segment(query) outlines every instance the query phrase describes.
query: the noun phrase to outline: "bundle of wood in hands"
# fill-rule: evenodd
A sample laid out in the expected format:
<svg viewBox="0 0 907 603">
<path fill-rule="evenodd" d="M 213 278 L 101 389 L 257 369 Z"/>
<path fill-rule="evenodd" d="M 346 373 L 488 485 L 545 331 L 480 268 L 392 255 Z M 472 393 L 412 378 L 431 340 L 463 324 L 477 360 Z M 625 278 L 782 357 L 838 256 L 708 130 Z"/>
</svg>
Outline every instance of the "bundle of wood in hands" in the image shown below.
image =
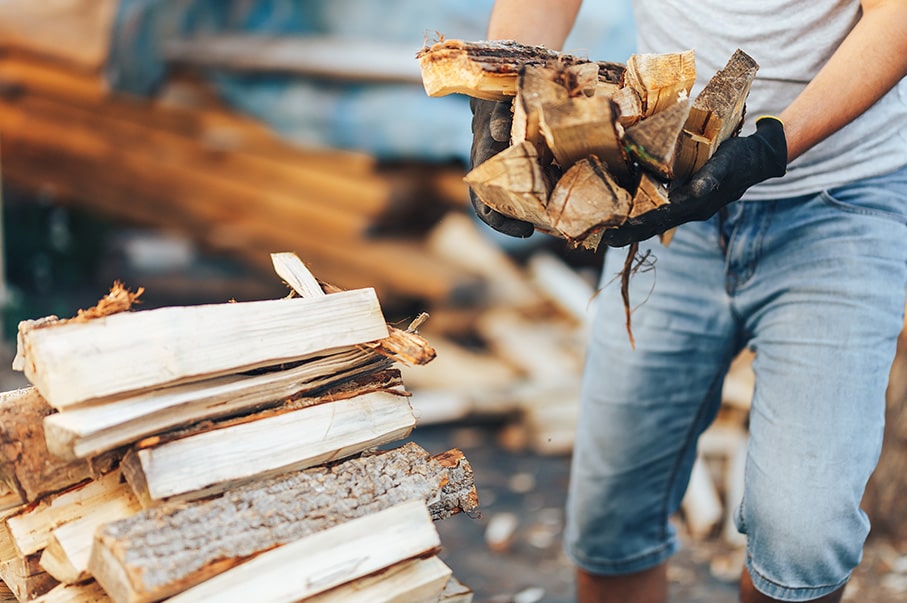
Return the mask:
<svg viewBox="0 0 907 603">
<path fill-rule="evenodd" d="M 452 578 L 450 569 L 436 557 L 441 543 L 432 521 L 478 507 L 474 478 L 467 459 L 456 449 L 434 456 L 412 443 L 378 452 L 375 448 L 407 437 L 416 423 L 397 364 L 416 365 L 432 361 L 435 352 L 418 333 L 387 326 L 373 289 L 342 291 L 318 282 L 294 254 L 273 254 L 274 267 L 295 293 L 286 299 L 129 311 L 139 296 L 117 285 L 99 305 L 66 321 L 53 317 L 20 323 L 16 367 L 24 371 L 34 387 L 0 394 L 0 505 L 0 577 L 19 600 L 149 602 L 171 597 L 176 601 L 468 601 L 472 595 Z"/>
<path fill-rule="evenodd" d="M 465 180 L 484 203 L 505 215 L 532 223 L 537 229 L 594 250 L 601 242 L 602 232 L 670 203 L 669 186 L 694 174 L 725 139 L 739 131 L 747 95 L 759 65 L 739 49 L 691 103 L 689 95 L 696 79 L 694 51 L 632 55 L 625 65 L 591 61 L 568 54 L 508 41 L 468 42 L 448 39 L 423 48 L 418 54 L 425 90 L 431 96 L 459 93 L 489 100 L 512 100 L 513 116 L 510 147 L 470 170 Z"/>
</svg>

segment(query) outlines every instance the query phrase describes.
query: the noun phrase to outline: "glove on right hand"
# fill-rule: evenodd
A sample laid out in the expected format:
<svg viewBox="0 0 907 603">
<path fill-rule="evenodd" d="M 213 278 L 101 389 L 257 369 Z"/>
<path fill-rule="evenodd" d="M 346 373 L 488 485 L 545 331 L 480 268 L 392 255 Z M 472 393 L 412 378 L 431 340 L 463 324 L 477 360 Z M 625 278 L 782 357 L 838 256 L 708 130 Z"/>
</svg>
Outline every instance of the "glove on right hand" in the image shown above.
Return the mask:
<svg viewBox="0 0 907 603">
<path fill-rule="evenodd" d="M 512 121 L 511 102 L 489 100 L 470 98 L 470 108 L 472 112 L 472 126 L 473 140 L 470 158 L 470 169 L 474 168 L 509 146 Z M 534 228 L 530 223 L 506 216 L 485 205 L 470 187 L 469 194 L 471 202 L 479 218 L 493 229 L 513 237 L 525 238 L 533 234 Z"/>
</svg>

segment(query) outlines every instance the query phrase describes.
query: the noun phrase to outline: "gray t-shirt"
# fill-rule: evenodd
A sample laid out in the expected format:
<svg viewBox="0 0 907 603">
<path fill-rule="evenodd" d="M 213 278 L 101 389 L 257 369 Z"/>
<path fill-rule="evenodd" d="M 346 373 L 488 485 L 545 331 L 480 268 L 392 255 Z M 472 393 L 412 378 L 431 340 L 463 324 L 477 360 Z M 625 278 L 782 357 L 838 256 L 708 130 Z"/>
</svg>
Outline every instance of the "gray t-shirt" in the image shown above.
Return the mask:
<svg viewBox="0 0 907 603">
<path fill-rule="evenodd" d="M 738 47 L 754 58 L 760 67 L 747 102 L 747 117 L 741 135 L 753 132 L 755 119 L 761 115 L 778 115 L 799 93 L 825 63 L 862 14 L 859 0 L 634 0 L 639 52 L 667 53 L 691 49 L 695 51 L 697 78 L 693 98 L 715 72 L 723 66 Z M 906 78 L 864 114 L 792 162 L 783 178 L 769 180 L 750 189 L 744 198 L 759 200 L 791 197 L 830 189 L 854 180 L 884 174 L 907 165 L 907 82 Z M 847 102 L 842 98 L 830 98 L 829 103 Z"/>
</svg>

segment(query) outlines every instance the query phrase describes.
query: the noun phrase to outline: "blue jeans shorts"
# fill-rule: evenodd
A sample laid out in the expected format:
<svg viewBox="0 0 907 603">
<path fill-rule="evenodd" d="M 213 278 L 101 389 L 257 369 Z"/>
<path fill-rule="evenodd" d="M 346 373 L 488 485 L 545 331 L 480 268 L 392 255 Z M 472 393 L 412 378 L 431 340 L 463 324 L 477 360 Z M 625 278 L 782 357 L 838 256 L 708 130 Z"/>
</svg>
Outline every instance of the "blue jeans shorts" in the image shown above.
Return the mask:
<svg viewBox="0 0 907 603">
<path fill-rule="evenodd" d="M 736 516 L 738 529 L 747 536 L 747 567 L 758 590 L 782 601 L 803 601 L 820 597 L 843 585 L 859 562 L 870 522 L 859 507 L 865 485 L 878 460 L 882 440 L 887 379 L 903 323 L 907 280 L 907 169 L 810 196 L 770 201 L 737 201 L 723 215 L 680 227 L 667 249 L 656 240 L 640 248 L 651 251 L 650 264 L 630 277 L 630 299 L 635 350 L 628 341 L 618 275 L 627 253 L 622 249 L 609 250 L 593 319 L 569 489 L 565 549 L 574 562 L 588 573 L 607 575 L 637 572 L 663 563 L 679 546 L 669 518 L 679 507 L 695 458 L 696 440 L 717 414 L 724 374 L 734 356 L 745 346 L 755 349 L 756 388 L 751 410 L 744 497 Z"/>
</svg>

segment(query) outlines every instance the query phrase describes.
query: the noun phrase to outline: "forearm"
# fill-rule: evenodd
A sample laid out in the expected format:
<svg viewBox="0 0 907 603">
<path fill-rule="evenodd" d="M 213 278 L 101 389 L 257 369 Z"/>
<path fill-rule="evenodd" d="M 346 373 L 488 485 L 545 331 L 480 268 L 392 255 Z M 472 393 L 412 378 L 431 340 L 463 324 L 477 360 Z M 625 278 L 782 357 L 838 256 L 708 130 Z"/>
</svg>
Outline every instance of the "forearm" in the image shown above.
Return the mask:
<svg viewBox="0 0 907 603">
<path fill-rule="evenodd" d="M 784 123 L 788 146 L 788 159 L 792 160 L 863 113 L 907 74 L 907 4 L 902 0 L 868 0 L 863 3 L 863 16 L 825 65 L 795 100 L 779 116 Z"/>
<path fill-rule="evenodd" d="M 554 50 L 561 49 L 573 25 L 581 4 L 581 0 L 497 0 L 492 10 L 488 28 L 488 39 L 512 40 L 531 45 L 541 45 Z"/>
</svg>

